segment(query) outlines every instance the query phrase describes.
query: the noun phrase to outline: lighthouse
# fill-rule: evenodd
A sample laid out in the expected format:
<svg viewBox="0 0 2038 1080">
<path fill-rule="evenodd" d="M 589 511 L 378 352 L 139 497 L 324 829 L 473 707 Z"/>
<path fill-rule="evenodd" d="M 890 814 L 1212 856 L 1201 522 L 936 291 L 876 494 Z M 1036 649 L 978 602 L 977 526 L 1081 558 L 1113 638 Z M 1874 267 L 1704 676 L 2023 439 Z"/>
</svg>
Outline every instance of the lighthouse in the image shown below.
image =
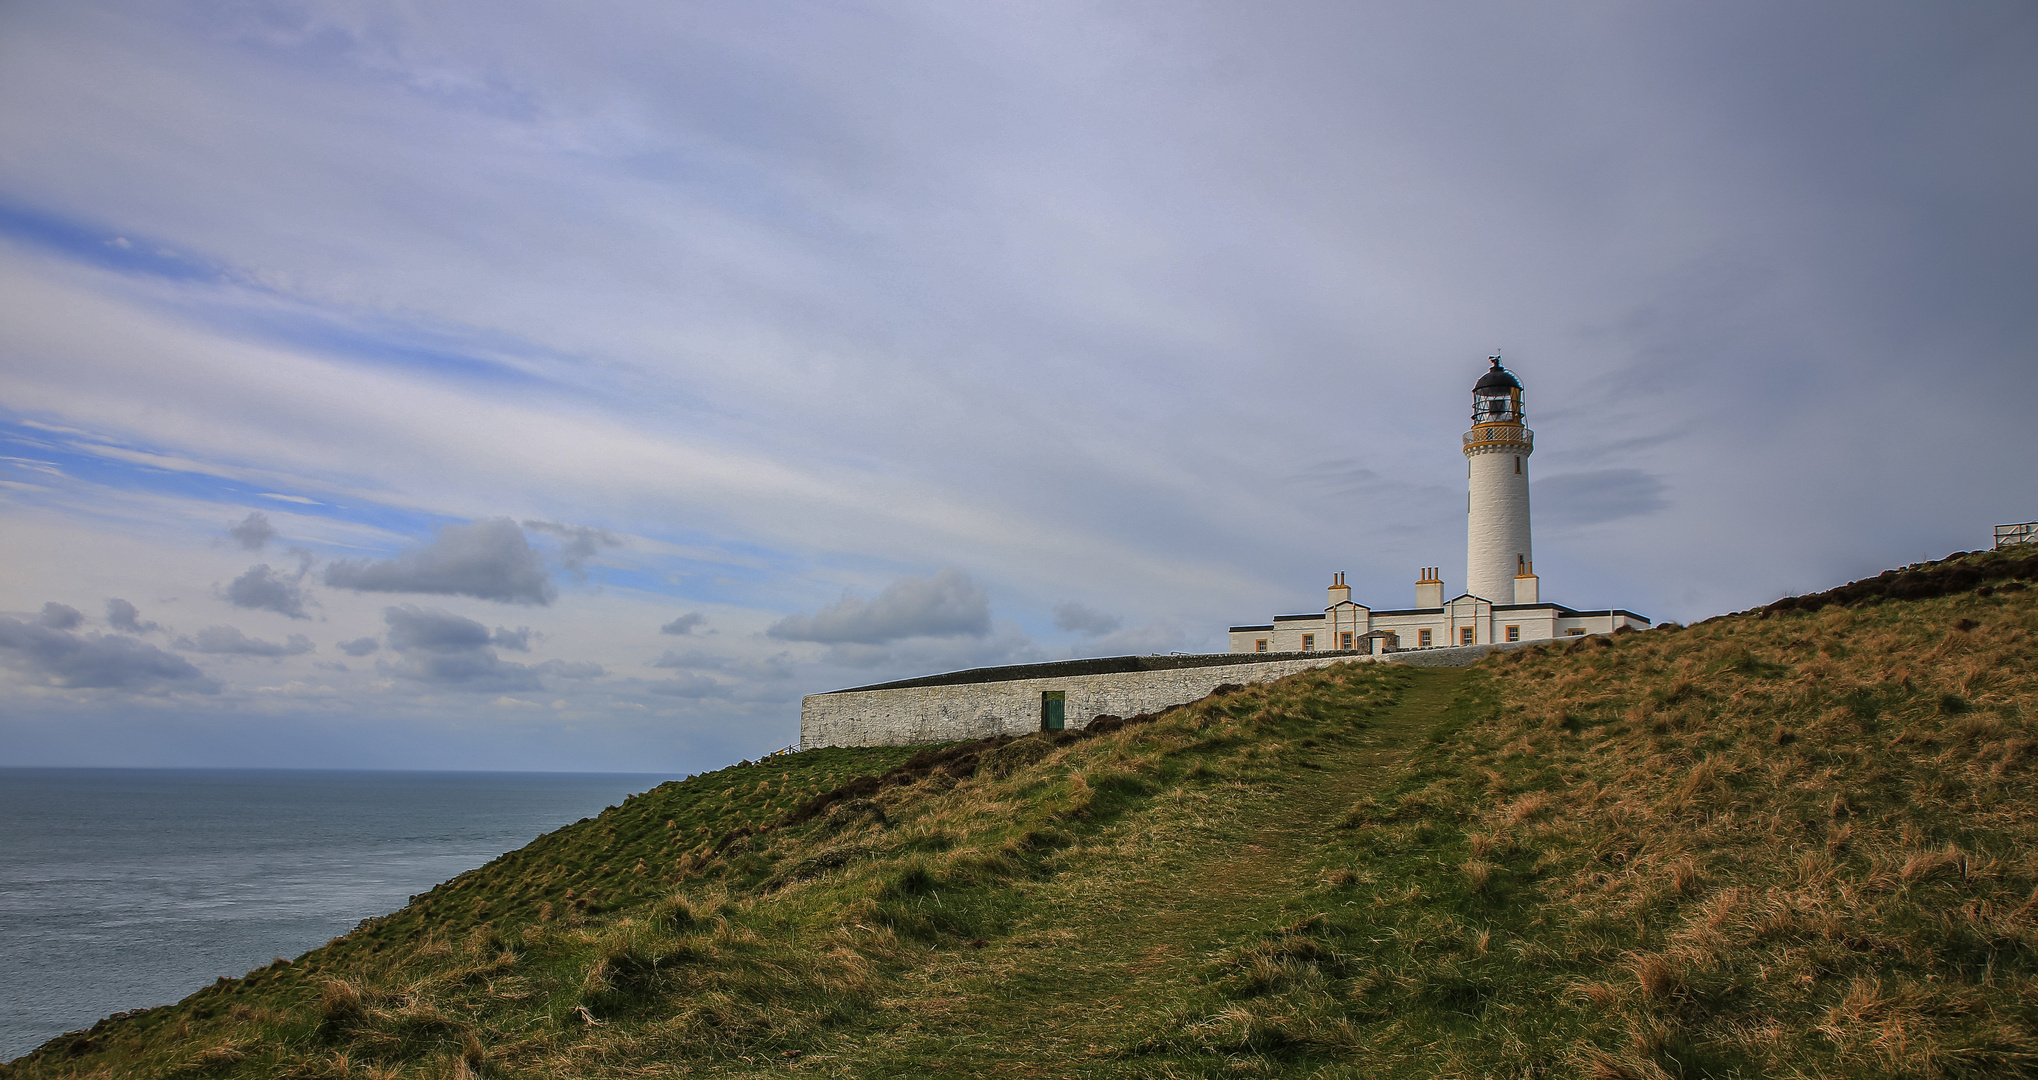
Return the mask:
<svg viewBox="0 0 2038 1080">
<path fill-rule="evenodd" d="M 1623 608 L 1579 610 L 1542 599 L 1531 546 L 1528 461 L 1533 451 L 1534 433 L 1525 425 L 1522 384 L 1495 356 L 1474 385 L 1471 427 L 1462 437 L 1468 472 L 1467 521 L 1468 546 L 1465 591 L 1451 597 L 1439 566 L 1423 566 L 1415 583 L 1413 608 L 1377 609 L 1355 601 L 1342 571 L 1333 574 L 1324 610 L 1275 615 L 1271 623 L 1231 626 L 1229 651 L 1283 655 L 1330 651 L 1366 654 L 1431 649 L 1498 646 L 1649 628 L 1650 619 Z"/>
<path fill-rule="evenodd" d="M 1528 461 L 1533 451 L 1533 433 L 1524 423 L 1522 385 L 1495 357 L 1473 388 L 1472 426 L 1463 436 L 1463 452 L 1468 462 L 1467 593 L 1496 605 L 1531 604 L 1538 601 L 1531 544 Z"/>
</svg>

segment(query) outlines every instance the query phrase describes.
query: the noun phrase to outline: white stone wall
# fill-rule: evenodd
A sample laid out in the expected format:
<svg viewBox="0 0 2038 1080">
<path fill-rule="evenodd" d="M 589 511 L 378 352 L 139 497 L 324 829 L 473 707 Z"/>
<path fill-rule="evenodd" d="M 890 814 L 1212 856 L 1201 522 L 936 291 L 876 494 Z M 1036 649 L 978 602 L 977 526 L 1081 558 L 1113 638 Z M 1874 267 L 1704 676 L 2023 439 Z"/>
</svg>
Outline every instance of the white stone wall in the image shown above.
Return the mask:
<svg viewBox="0 0 2038 1080">
<path fill-rule="evenodd" d="M 1326 651 L 1330 648 L 1327 619 L 1320 617 L 1306 620 L 1276 618 L 1271 636 L 1269 652 L 1305 652 L 1303 639 L 1306 634 L 1313 637 L 1312 651 Z"/>
<path fill-rule="evenodd" d="M 1519 611 L 1495 610 L 1491 616 L 1493 625 L 1492 640 L 1503 643 L 1507 641 L 1506 629 L 1510 624 L 1519 628 L 1519 642 L 1545 640 L 1557 636 L 1557 621 L 1555 609 L 1541 607 Z"/>
<path fill-rule="evenodd" d="M 1372 629 L 1390 631 L 1398 635 L 1399 646 L 1405 650 L 1419 647 L 1419 630 L 1432 629 L 1432 646 L 1444 645 L 1445 625 L 1443 612 L 1440 606 L 1437 610 L 1414 614 L 1388 615 L 1376 613 L 1371 618 Z"/>
<path fill-rule="evenodd" d="M 1558 617 L 1553 633 L 1558 637 L 1569 637 L 1611 633 L 1623 626 L 1639 631 L 1649 629 L 1650 625 L 1646 620 L 1617 614 L 1564 617 Z M 1575 633 L 1583 630 L 1583 634 Z"/>
<path fill-rule="evenodd" d="M 1531 447 L 1519 444 L 1467 445 L 1469 468 L 1467 593 L 1499 603 L 1513 602 L 1514 580 L 1518 570 L 1517 556 L 1531 563 L 1528 462 Z M 1519 460 L 1521 472 L 1515 472 Z"/>
<path fill-rule="evenodd" d="M 1372 662 L 1381 658 L 1364 656 L 1323 658 L 954 685 L 830 693 L 805 696 L 802 707 L 801 749 L 829 746 L 908 745 L 1030 733 L 1039 730 L 1042 692 L 1060 691 L 1066 694 L 1065 717 L 1069 729 L 1081 729 L 1098 715 L 1132 716 L 1198 700 L 1220 685 L 1269 682 L 1297 672 L 1343 662 Z"/>
<path fill-rule="evenodd" d="M 1639 630 L 1649 628 L 1647 620 L 1623 615 L 1564 616 L 1553 605 L 1517 610 L 1500 610 L 1476 597 L 1459 597 L 1447 608 L 1402 614 L 1366 613 L 1367 630 L 1396 632 L 1401 649 L 1418 649 L 1421 629 L 1431 630 L 1431 647 L 1457 647 L 1461 640 L 1460 630 L 1468 625 L 1475 629 L 1475 644 L 1506 643 L 1506 626 L 1518 626 L 1519 641 L 1528 642 L 1566 636 L 1569 629 L 1582 629 L 1590 633 L 1609 633 L 1623 625 Z M 1299 652 L 1302 629 L 1317 633 L 1317 651 L 1330 651 L 1339 641 L 1328 619 L 1316 623 L 1295 621 L 1284 624 L 1285 634 L 1266 631 L 1239 632 L 1231 635 L 1230 650 L 1237 653 L 1253 652 L 1253 642 L 1261 637 L 1270 639 L 1269 651 Z"/>
<path fill-rule="evenodd" d="M 1347 600 L 1332 604 L 1327 610 L 1325 621 L 1327 625 L 1326 635 L 1317 639 L 1317 649 L 1331 651 L 1340 651 L 1357 647 L 1360 639 L 1371 630 L 1371 613 L 1369 608 Z"/>
<path fill-rule="evenodd" d="M 1435 644 L 1452 646 L 1492 644 L 1493 640 L 1493 605 L 1483 597 L 1465 594 L 1446 603 Z M 1462 632 L 1468 629 L 1472 630 L 1472 639 L 1465 642 Z"/>
</svg>

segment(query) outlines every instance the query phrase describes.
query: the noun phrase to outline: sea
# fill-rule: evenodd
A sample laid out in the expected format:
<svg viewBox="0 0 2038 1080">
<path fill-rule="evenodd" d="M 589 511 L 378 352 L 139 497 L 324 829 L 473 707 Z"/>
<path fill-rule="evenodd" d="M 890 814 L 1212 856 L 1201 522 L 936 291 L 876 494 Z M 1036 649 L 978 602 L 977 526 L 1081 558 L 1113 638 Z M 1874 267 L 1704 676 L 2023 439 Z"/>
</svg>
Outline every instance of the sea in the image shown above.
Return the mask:
<svg viewBox="0 0 2038 1080">
<path fill-rule="evenodd" d="M 466 870 L 674 777 L 640 774 L 243 770 L 0 768 L 0 1061 L 12 1060 L 56 1036 L 116 1012 L 176 1002 L 223 975 L 237 977 L 278 957 L 293 958 Z"/>
</svg>

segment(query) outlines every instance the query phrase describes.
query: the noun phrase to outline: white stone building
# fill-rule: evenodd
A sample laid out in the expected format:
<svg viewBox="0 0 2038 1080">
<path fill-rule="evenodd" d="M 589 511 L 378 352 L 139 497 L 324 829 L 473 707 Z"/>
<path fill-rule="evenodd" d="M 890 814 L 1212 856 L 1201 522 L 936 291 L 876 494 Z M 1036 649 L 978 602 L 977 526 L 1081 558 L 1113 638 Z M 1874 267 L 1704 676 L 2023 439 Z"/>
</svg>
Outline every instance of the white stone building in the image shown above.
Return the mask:
<svg viewBox="0 0 2038 1080">
<path fill-rule="evenodd" d="M 1534 433 L 1525 426 L 1520 382 L 1494 356 L 1491 368 L 1474 384 L 1472 428 L 1464 433 L 1462 450 L 1468 461 L 1468 522 L 1467 591 L 1446 602 L 1439 568 L 1424 567 L 1416 583 L 1415 604 L 1410 609 L 1376 610 L 1352 601 L 1342 573 L 1333 575 L 1326 609 L 1319 613 L 1277 615 L 1270 624 L 1230 627 L 1231 653 L 1377 652 L 1550 639 L 1649 627 L 1649 619 L 1622 609 L 1580 611 L 1540 599 L 1531 546 L 1528 461 L 1534 450 Z"/>
</svg>

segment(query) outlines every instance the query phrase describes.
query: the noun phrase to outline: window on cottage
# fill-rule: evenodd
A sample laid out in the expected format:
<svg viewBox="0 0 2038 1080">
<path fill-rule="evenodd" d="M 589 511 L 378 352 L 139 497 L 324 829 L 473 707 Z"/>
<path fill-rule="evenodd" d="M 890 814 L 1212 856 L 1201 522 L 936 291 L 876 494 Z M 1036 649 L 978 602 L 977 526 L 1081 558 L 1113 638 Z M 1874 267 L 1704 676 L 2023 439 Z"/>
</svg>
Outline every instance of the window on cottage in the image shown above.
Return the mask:
<svg viewBox="0 0 2038 1080">
<path fill-rule="evenodd" d="M 1505 627 L 1505 640 L 1509 642 L 1516 642 L 1520 640 L 1520 627 L 1517 625 L 1509 625 Z"/>
<path fill-rule="evenodd" d="M 1254 651 L 1263 653 L 1268 651 L 1268 639 L 1256 639 L 1255 644 Z"/>
<path fill-rule="evenodd" d="M 1429 629 L 1421 629 L 1417 631 L 1418 641 L 1418 647 L 1430 647 L 1432 644 L 1432 631 Z"/>
<path fill-rule="evenodd" d="M 1306 652 L 1314 650 L 1315 642 L 1315 634 L 1303 634 L 1301 641 L 1301 650 Z"/>
<path fill-rule="evenodd" d="M 1354 632 L 1342 632 L 1340 638 L 1340 649 L 1347 651 L 1352 650 L 1354 646 Z"/>
<path fill-rule="evenodd" d="M 1460 629 L 1461 644 L 1466 645 L 1470 645 L 1475 643 L 1475 631 L 1473 627 L 1465 627 Z"/>
</svg>

